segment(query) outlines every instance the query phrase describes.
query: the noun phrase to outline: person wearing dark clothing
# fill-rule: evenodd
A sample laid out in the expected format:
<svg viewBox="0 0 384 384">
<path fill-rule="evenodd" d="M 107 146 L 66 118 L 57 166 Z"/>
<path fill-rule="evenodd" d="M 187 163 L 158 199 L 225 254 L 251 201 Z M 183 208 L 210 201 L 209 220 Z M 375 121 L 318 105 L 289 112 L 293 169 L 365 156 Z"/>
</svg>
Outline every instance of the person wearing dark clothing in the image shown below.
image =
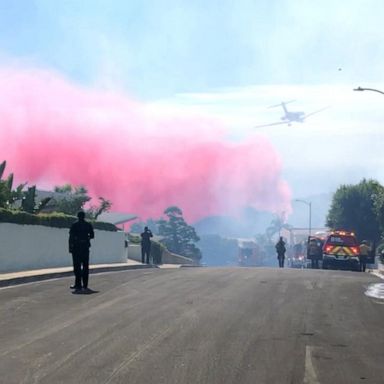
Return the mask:
<svg viewBox="0 0 384 384">
<path fill-rule="evenodd" d="M 279 262 L 279 266 L 280 268 L 284 268 L 285 253 L 286 251 L 285 242 L 284 242 L 282 237 L 281 236 L 275 247 L 276 248 L 277 256 Z"/>
<path fill-rule="evenodd" d="M 309 241 L 307 249 L 307 258 L 311 260 L 311 265 L 312 269 L 318 269 L 319 267 L 319 260 L 321 260 L 322 256 L 322 244 L 320 240 L 315 238 L 310 238 Z"/>
<path fill-rule="evenodd" d="M 142 261 L 143 265 L 144 263 L 149 264 L 150 253 L 151 249 L 151 240 L 150 240 L 153 235 L 151 231 L 150 231 L 148 227 L 145 227 L 143 233 L 141 233 L 141 245 Z"/>
<path fill-rule="evenodd" d="M 90 239 L 94 239 L 94 231 L 92 225 L 85 220 L 85 215 L 82 211 L 77 214 L 78 220 L 71 226 L 69 236 L 69 252 L 72 253 L 73 263 L 75 278 L 75 285 L 70 287 L 75 289 L 75 292 L 79 292 L 82 290 L 88 290 L 89 262 L 89 257 Z"/>
</svg>

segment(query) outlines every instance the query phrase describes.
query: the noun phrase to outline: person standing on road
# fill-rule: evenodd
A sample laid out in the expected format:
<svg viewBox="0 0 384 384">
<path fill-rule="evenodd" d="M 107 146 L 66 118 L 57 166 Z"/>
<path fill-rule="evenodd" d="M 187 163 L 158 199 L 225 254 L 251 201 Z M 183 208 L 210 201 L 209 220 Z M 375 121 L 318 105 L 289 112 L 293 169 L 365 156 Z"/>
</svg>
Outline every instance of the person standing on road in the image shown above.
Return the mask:
<svg viewBox="0 0 384 384">
<path fill-rule="evenodd" d="M 307 250 L 307 256 L 311 261 L 311 268 L 314 269 L 318 269 L 319 267 L 319 260 L 321 259 L 322 255 L 322 248 L 320 240 L 319 240 L 315 238 L 310 238 Z"/>
<path fill-rule="evenodd" d="M 85 221 L 85 213 L 81 211 L 77 213 L 78 220 L 70 227 L 69 238 L 69 252 L 72 253 L 75 278 L 75 285 L 70 288 L 75 289 L 75 293 L 80 293 L 82 290 L 86 292 L 88 289 L 89 267 L 89 257 L 90 239 L 94 239 L 94 232 L 93 227 L 89 222 Z"/>
<path fill-rule="evenodd" d="M 149 261 L 151 249 L 151 240 L 150 240 L 153 235 L 151 231 L 150 231 L 148 227 L 145 227 L 143 233 L 141 233 L 141 245 L 142 261 L 143 265 L 144 263 L 149 264 Z"/>
<path fill-rule="evenodd" d="M 280 268 L 284 268 L 285 253 L 286 251 L 285 243 L 282 236 L 280 238 L 275 247 L 276 248 L 277 256 L 279 262 L 279 266 Z"/>
<path fill-rule="evenodd" d="M 360 270 L 361 272 L 365 272 L 366 270 L 367 259 L 371 250 L 366 240 L 363 240 L 360 246 L 360 253 L 359 257 L 360 265 Z"/>
</svg>

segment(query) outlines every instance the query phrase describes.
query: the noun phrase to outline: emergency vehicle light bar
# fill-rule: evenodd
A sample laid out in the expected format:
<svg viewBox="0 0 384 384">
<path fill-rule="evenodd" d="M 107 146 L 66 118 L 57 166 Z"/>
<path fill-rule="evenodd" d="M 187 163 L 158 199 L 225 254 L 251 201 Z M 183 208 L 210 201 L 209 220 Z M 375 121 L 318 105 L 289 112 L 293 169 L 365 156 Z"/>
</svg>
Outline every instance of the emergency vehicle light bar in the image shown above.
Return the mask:
<svg viewBox="0 0 384 384">
<path fill-rule="evenodd" d="M 332 230 L 331 235 L 348 235 L 355 236 L 354 232 L 342 231 L 333 231 Z"/>
</svg>

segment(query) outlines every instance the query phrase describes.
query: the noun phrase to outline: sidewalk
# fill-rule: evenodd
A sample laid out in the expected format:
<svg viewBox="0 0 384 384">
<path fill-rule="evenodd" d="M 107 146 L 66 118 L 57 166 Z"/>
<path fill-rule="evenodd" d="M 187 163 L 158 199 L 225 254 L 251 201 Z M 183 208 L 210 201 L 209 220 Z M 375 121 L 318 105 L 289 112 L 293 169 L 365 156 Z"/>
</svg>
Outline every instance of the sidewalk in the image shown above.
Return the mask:
<svg viewBox="0 0 384 384">
<path fill-rule="evenodd" d="M 0 273 L 0 287 L 3 287 L 21 284 L 38 281 L 53 279 L 62 277 L 73 276 L 73 267 L 61 267 L 59 268 L 54 268 L 22 271 L 9 273 Z M 90 274 L 118 271 L 140 269 L 163 268 L 178 268 L 182 265 L 166 264 L 160 266 L 143 264 L 133 260 L 128 259 L 126 263 L 98 264 L 90 265 Z"/>
<path fill-rule="evenodd" d="M 384 279 L 384 265 L 382 263 L 378 263 L 378 267 L 377 269 L 373 269 L 369 270 L 369 272 L 382 279 Z"/>
</svg>

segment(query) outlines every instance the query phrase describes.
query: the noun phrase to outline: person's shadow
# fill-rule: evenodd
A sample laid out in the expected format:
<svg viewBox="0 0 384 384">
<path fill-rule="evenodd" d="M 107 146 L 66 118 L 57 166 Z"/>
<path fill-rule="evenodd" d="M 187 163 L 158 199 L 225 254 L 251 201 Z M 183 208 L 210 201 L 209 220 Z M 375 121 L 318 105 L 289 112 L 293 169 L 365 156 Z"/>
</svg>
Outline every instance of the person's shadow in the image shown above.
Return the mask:
<svg viewBox="0 0 384 384">
<path fill-rule="evenodd" d="M 85 289 L 79 290 L 76 290 L 72 291 L 72 294 L 81 295 L 87 295 L 99 293 L 99 291 L 93 290 L 89 288 Z"/>
</svg>

